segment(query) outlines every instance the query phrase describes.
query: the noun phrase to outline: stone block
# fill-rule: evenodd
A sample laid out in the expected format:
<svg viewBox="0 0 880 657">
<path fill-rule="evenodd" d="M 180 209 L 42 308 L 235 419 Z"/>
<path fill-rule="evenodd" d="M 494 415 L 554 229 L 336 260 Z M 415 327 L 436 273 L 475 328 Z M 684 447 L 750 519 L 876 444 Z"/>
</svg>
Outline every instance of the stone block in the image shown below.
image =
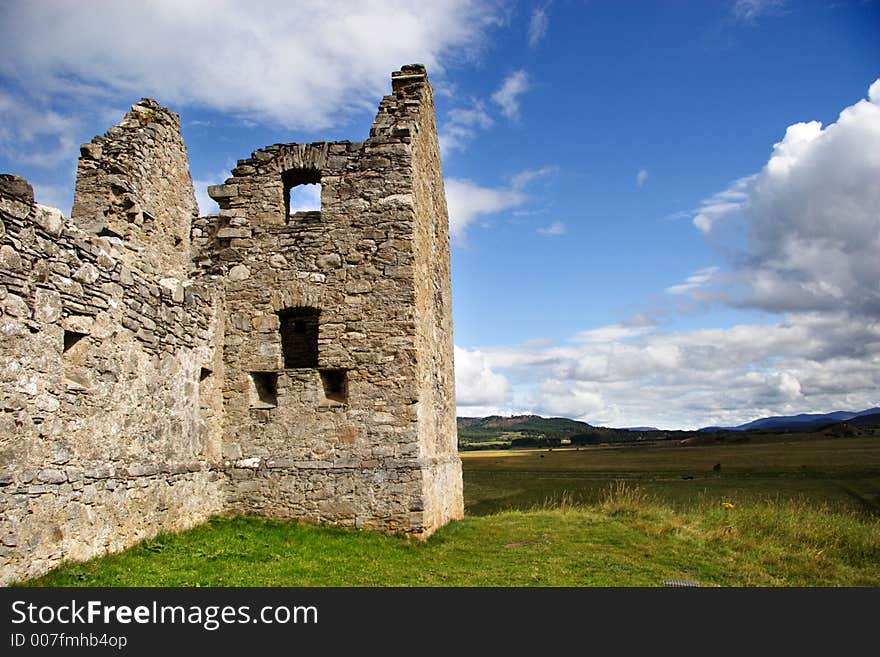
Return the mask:
<svg viewBox="0 0 880 657">
<path fill-rule="evenodd" d="M 38 288 L 35 293 L 33 317 L 35 321 L 49 324 L 57 321 L 60 317 L 63 309 L 61 297 L 57 291 Z"/>
<path fill-rule="evenodd" d="M 85 284 L 93 284 L 100 276 L 100 272 L 92 263 L 85 263 L 74 273 L 73 278 L 78 281 Z"/>
<path fill-rule="evenodd" d="M 210 197 L 216 201 L 229 199 L 238 196 L 239 190 L 238 185 L 232 184 L 221 184 L 219 185 L 214 185 L 208 186 L 207 192 Z"/>
<path fill-rule="evenodd" d="M 240 281 L 247 280 L 250 276 L 250 271 L 247 266 L 240 264 L 232 267 L 227 275 L 228 279 L 232 281 Z"/>
<path fill-rule="evenodd" d="M 250 228 L 238 227 L 226 227 L 218 230 L 216 236 L 219 239 L 228 239 L 235 238 L 246 239 L 252 236 L 253 232 Z"/>
<path fill-rule="evenodd" d="M 54 237 L 60 237 L 63 231 L 64 223 L 64 218 L 62 213 L 59 209 L 39 204 L 35 204 L 36 211 L 34 214 L 34 223 L 40 226 L 50 235 Z"/>
<path fill-rule="evenodd" d="M 0 268 L 7 269 L 13 271 L 18 271 L 22 269 L 22 261 L 18 252 L 11 246 L 6 244 L 5 244 L 0 247 Z"/>
<path fill-rule="evenodd" d="M 131 477 L 136 477 L 153 476 L 158 473 L 158 469 L 155 465 L 140 464 L 132 465 L 127 468 L 127 474 Z"/>
<path fill-rule="evenodd" d="M 335 252 L 330 254 L 325 254 L 317 256 L 317 264 L 319 268 L 324 269 L 338 268 L 341 264 L 341 256 Z"/>
</svg>

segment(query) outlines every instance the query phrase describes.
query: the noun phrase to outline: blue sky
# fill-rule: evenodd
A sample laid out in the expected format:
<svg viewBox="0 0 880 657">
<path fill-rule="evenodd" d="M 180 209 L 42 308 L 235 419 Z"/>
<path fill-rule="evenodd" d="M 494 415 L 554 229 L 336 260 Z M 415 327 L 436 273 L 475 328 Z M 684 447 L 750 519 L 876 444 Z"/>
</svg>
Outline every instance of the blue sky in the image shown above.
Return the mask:
<svg viewBox="0 0 880 657">
<path fill-rule="evenodd" d="M 434 87 L 451 224 L 458 414 L 533 413 L 574 417 L 609 426 L 692 427 L 743 422 L 762 415 L 866 408 L 880 403 L 880 82 L 880 2 L 739 0 L 711 2 L 409 2 L 193 2 L 88 3 L 4 2 L 0 39 L 0 170 L 24 174 L 35 186 L 38 200 L 69 212 L 78 145 L 112 126 L 140 96 L 151 96 L 180 113 L 200 202 L 207 213 L 213 210 L 204 188 L 224 179 L 233 165 L 258 147 L 278 142 L 365 138 L 392 71 L 408 62 L 425 62 Z"/>
</svg>

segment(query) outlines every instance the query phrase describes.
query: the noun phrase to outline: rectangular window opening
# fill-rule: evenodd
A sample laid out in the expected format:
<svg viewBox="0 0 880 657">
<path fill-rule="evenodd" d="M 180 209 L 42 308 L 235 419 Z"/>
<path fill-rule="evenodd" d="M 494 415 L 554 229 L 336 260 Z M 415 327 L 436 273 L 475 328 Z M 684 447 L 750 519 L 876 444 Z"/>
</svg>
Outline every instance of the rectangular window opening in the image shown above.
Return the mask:
<svg viewBox="0 0 880 657">
<path fill-rule="evenodd" d="M 281 339 L 284 362 L 284 367 L 288 369 L 303 368 L 318 368 L 318 358 L 319 310 L 314 308 L 299 307 L 286 309 L 279 312 Z"/>
<path fill-rule="evenodd" d="M 303 212 L 320 212 L 321 208 L 321 183 L 309 184 L 299 185 L 290 189 L 289 198 L 289 209 L 288 216 Z"/>
<path fill-rule="evenodd" d="M 87 334 L 65 330 L 63 338 L 63 353 L 66 354 L 85 337 L 87 337 Z"/>
<path fill-rule="evenodd" d="M 294 215 L 300 213 L 310 213 L 321 212 L 321 172 L 316 169 L 292 169 L 282 173 L 282 180 L 284 188 L 285 218 L 289 222 Z"/>
<path fill-rule="evenodd" d="M 251 408 L 273 408 L 277 406 L 277 388 L 278 376 L 277 372 L 251 372 L 250 375 L 252 384 L 251 389 Z"/>
<path fill-rule="evenodd" d="M 87 390 L 91 387 L 91 381 L 94 374 L 87 366 L 89 358 L 89 341 L 83 339 L 89 336 L 80 332 L 65 330 L 63 334 L 62 365 L 65 385 L 72 389 Z"/>
<path fill-rule="evenodd" d="M 320 370 L 325 400 L 343 403 L 347 403 L 347 371 L 343 369 Z"/>
</svg>

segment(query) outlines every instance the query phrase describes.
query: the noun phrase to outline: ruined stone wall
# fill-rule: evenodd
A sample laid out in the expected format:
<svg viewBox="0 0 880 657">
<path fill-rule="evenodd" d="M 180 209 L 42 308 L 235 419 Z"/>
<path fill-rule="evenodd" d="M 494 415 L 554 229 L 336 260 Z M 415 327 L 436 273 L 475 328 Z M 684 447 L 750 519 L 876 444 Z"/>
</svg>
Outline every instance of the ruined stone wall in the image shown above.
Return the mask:
<svg viewBox="0 0 880 657">
<path fill-rule="evenodd" d="M 383 99 L 369 139 L 362 143 L 279 144 L 262 149 L 238 164 L 225 184 L 208 190 L 221 207 L 216 227 L 199 227 L 197 262 L 208 272 L 225 273 L 226 325 L 226 426 L 223 449 L 230 468 L 229 504 L 237 510 L 314 519 L 348 525 L 400 530 L 425 535 L 462 513 L 460 469 L 456 449 L 452 388 L 436 394 L 436 386 L 451 383 L 451 317 L 439 317 L 433 304 L 435 286 L 445 298 L 439 311 L 449 313 L 448 237 L 442 187 L 431 100 L 423 67 L 409 72 L 411 84 L 395 85 L 394 94 Z M 317 311 L 317 363 L 295 368 L 285 363 L 282 318 L 286 311 L 307 308 Z M 288 215 L 284 190 L 289 180 L 321 181 L 321 211 Z M 424 113 L 431 115 L 424 127 L 429 148 L 420 167 L 430 174 L 432 191 L 422 204 L 430 210 L 417 213 L 414 199 L 413 138 L 422 127 Z M 430 302 L 418 318 L 417 287 L 431 287 Z M 328 392 L 327 373 L 344 377 L 344 394 Z M 273 385 L 272 398 L 261 397 L 259 379 Z M 437 237 L 446 240 L 433 248 L 426 243 Z M 425 244 L 416 251 L 416 233 Z M 451 494 L 438 489 L 451 484 Z"/>
<path fill-rule="evenodd" d="M 145 269 L 162 273 L 167 277 L 185 278 L 190 270 L 190 228 L 198 213 L 186 150 L 181 134 L 179 117 L 151 99 L 143 99 L 132 107 L 120 123 L 81 147 L 72 217 L 80 228 L 92 234 L 114 234 L 125 240 Z"/>
<path fill-rule="evenodd" d="M 272 145 L 239 162 L 226 183 L 209 189 L 221 208 L 218 216 L 198 217 L 178 117 L 147 98 L 135 105 L 119 125 L 82 147 L 72 221 L 34 202 L 31 187 L 20 178 L 0 175 L 0 585 L 40 574 L 64 559 L 83 559 L 122 548 L 161 531 L 187 527 L 221 511 L 256 513 L 427 535 L 462 512 L 461 471 L 456 449 L 448 227 L 431 91 L 423 66 L 409 66 L 392 75 L 392 94 L 383 99 L 367 141 Z M 321 183 L 321 211 L 290 213 L 289 188 L 302 183 Z"/>
<path fill-rule="evenodd" d="M 222 363 L 214 346 L 222 333 L 221 300 L 210 287 L 167 278 L 144 267 L 143 258 L 121 239 L 86 234 L 55 211 L 34 204 L 29 184 L 5 175 L 0 180 L 0 438 L 0 584 L 38 575 L 65 559 L 83 559 L 120 549 L 160 531 L 189 527 L 222 509 L 222 487 L 215 467 L 220 458 L 221 386 L 214 381 L 222 374 Z"/>
</svg>

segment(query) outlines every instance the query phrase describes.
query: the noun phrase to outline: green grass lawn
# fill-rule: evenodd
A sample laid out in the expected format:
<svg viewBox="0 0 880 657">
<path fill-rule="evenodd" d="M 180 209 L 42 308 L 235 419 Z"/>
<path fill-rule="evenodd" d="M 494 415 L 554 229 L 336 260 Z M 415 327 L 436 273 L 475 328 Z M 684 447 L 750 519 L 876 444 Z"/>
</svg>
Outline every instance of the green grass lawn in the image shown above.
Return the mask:
<svg viewBox="0 0 880 657">
<path fill-rule="evenodd" d="M 468 516 L 443 528 L 426 542 L 376 533 L 249 517 L 217 518 L 193 530 L 146 541 L 123 552 L 84 563 L 69 563 L 28 584 L 62 586 L 660 586 L 665 579 L 693 579 L 706 586 L 880 586 L 880 520 L 874 512 L 880 483 L 877 440 L 854 439 L 786 445 L 734 445 L 676 448 L 555 450 L 551 453 L 473 452 L 463 458 Z M 720 473 L 711 467 L 721 461 Z"/>
<path fill-rule="evenodd" d="M 62 586 L 660 586 L 665 579 L 695 579 L 704 586 L 880 586 L 880 522 L 852 514 L 793 503 L 725 507 L 721 504 L 685 514 L 645 498 L 638 489 L 627 488 L 613 493 L 596 506 L 506 512 L 454 522 L 423 542 L 395 536 L 257 518 L 217 518 L 188 532 L 154 538 L 124 552 L 85 563 L 68 564 L 30 584 Z"/>
</svg>

